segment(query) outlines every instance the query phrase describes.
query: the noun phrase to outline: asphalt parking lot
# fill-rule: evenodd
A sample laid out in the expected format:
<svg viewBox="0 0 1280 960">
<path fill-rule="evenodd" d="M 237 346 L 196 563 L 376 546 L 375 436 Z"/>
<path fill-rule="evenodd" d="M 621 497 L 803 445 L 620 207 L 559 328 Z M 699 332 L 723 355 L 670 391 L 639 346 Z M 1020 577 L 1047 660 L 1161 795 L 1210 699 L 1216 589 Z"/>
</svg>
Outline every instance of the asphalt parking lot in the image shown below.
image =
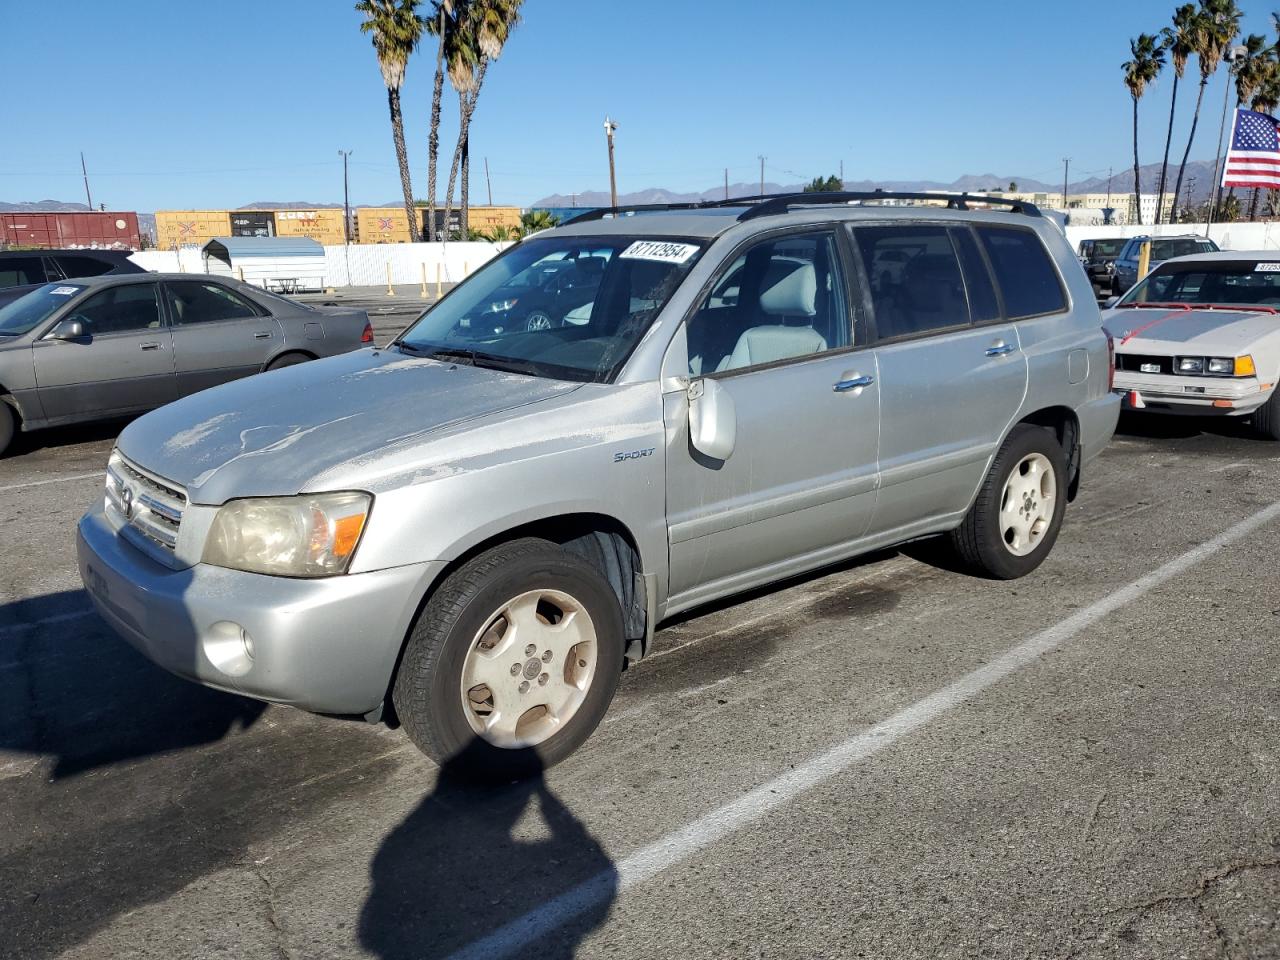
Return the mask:
<svg viewBox="0 0 1280 960">
<path fill-rule="evenodd" d="M 74 568 L 73 524 L 96 496 L 117 425 L 45 433 L 0 462 L 0 523 L 9 556 L 0 576 L 0 955 L 17 958 L 332 957 L 1273 957 L 1280 956 L 1280 579 L 1275 558 L 1280 516 L 1280 446 L 1256 439 L 1245 424 L 1129 421 L 1088 476 L 1049 561 L 1027 580 L 982 582 L 928 563 L 927 551 L 882 554 L 668 624 L 654 656 L 627 672 L 606 721 L 582 750 L 539 780 L 499 789 L 470 789 L 433 767 L 395 730 L 307 715 L 202 689 L 159 671 L 120 641 L 91 613 Z"/>
</svg>

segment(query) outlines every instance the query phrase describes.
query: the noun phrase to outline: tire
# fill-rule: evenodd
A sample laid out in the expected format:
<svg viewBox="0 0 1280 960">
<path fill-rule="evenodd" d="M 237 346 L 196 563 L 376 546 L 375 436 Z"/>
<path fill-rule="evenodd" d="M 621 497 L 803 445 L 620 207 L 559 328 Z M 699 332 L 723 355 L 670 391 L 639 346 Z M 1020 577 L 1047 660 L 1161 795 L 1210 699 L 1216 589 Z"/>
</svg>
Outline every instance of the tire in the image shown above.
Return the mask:
<svg viewBox="0 0 1280 960">
<path fill-rule="evenodd" d="M 266 368 L 267 372 L 308 362 L 316 358 L 306 354 L 294 352 L 284 354 L 271 361 Z"/>
<path fill-rule="evenodd" d="M 412 628 L 393 687 L 393 703 L 401 723 L 413 744 L 452 773 L 483 780 L 503 780 L 532 775 L 563 760 L 590 736 L 609 708 L 623 667 L 624 636 L 620 605 L 609 583 L 586 561 L 543 539 L 521 539 L 486 550 L 449 575 L 430 598 Z M 554 617 L 573 610 L 572 632 L 558 635 Z M 555 721 L 547 704 L 564 697 L 569 701 Z M 588 651 L 585 640 L 570 648 L 562 645 L 591 635 L 595 649 Z M 492 734 L 480 729 L 492 723 Z"/>
<path fill-rule="evenodd" d="M 974 502 L 958 528 L 949 534 L 950 548 L 969 572 L 994 579 L 1017 579 L 1035 570 L 1049 554 L 1060 530 L 1067 500 L 1067 471 L 1065 454 L 1052 431 L 1042 427 L 1021 423 L 1015 426 L 998 452 Z M 1001 512 L 1006 504 L 1011 510 Z"/>
<path fill-rule="evenodd" d="M 1280 387 L 1272 391 L 1269 400 L 1253 413 L 1253 423 L 1256 430 L 1264 436 L 1273 440 L 1280 440 Z"/>
<path fill-rule="evenodd" d="M 528 313 L 525 318 L 525 331 L 531 331 L 550 329 L 556 325 L 549 313 L 541 308 L 535 308 Z"/>
<path fill-rule="evenodd" d="M 17 419 L 14 411 L 8 403 L 0 398 L 0 456 L 3 456 L 10 446 L 15 434 L 17 425 Z"/>
</svg>

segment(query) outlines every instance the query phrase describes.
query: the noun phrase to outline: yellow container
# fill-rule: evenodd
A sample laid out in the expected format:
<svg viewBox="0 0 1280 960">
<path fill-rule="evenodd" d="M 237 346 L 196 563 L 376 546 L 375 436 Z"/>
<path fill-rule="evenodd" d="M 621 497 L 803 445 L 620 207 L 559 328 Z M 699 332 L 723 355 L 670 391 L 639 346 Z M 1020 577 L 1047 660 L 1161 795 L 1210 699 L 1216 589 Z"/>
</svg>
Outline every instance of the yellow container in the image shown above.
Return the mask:
<svg viewBox="0 0 1280 960">
<path fill-rule="evenodd" d="M 403 207 L 359 207 L 356 211 L 357 234 L 360 243 L 407 243 L 411 240 L 406 212 Z"/>
<path fill-rule="evenodd" d="M 496 226 L 516 227 L 520 225 L 521 208 L 517 207 L 505 206 L 477 206 L 473 205 L 469 209 L 468 217 L 469 227 L 474 230 L 484 230 Z"/>
<path fill-rule="evenodd" d="M 307 237 L 323 244 L 342 244 L 344 240 L 342 219 L 344 212 L 340 209 L 325 208 L 312 210 L 275 210 L 275 222 L 277 235 L 281 237 Z"/>
<path fill-rule="evenodd" d="M 214 237 L 224 237 L 230 235 L 230 218 L 227 210 L 181 210 L 177 211 L 156 211 L 157 248 L 168 251 L 183 246 L 201 246 Z"/>
</svg>

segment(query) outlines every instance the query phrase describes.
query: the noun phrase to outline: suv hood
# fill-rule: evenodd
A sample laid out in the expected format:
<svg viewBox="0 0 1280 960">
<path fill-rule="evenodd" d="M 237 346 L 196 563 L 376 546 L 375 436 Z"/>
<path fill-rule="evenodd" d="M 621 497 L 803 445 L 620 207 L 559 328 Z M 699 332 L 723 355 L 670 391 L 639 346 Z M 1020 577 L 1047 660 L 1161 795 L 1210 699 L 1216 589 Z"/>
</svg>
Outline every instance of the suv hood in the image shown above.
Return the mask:
<svg viewBox="0 0 1280 960">
<path fill-rule="evenodd" d="M 117 447 L 129 460 L 185 488 L 192 503 L 218 504 L 237 497 L 294 495 L 319 474 L 352 460 L 408 444 L 440 428 L 573 392 L 580 384 L 447 363 L 381 350 L 362 350 L 236 381 L 178 400 L 131 423 L 120 436 Z"/>
<path fill-rule="evenodd" d="M 1263 311 L 1235 310 L 1173 310 L 1128 308 L 1105 311 L 1103 319 L 1104 330 L 1115 339 L 1117 349 L 1129 352 L 1162 352 L 1207 355 L 1234 355 L 1245 352 L 1262 337 L 1280 333 L 1280 315 Z"/>
</svg>

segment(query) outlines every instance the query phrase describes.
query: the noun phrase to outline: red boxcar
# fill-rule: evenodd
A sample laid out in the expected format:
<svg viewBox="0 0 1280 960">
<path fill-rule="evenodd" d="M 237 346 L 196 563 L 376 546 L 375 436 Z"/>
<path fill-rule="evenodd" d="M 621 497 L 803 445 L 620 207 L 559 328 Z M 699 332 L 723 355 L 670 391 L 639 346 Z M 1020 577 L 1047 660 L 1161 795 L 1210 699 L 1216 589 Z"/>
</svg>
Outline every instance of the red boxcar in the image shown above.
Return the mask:
<svg viewBox="0 0 1280 960">
<path fill-rule="evenodd" d="M 133 212 L 52 212 L 0 213 L 0 247 L 82 248 L 141 249 L 141 241 L 137 214 Z"/>
</svg>

